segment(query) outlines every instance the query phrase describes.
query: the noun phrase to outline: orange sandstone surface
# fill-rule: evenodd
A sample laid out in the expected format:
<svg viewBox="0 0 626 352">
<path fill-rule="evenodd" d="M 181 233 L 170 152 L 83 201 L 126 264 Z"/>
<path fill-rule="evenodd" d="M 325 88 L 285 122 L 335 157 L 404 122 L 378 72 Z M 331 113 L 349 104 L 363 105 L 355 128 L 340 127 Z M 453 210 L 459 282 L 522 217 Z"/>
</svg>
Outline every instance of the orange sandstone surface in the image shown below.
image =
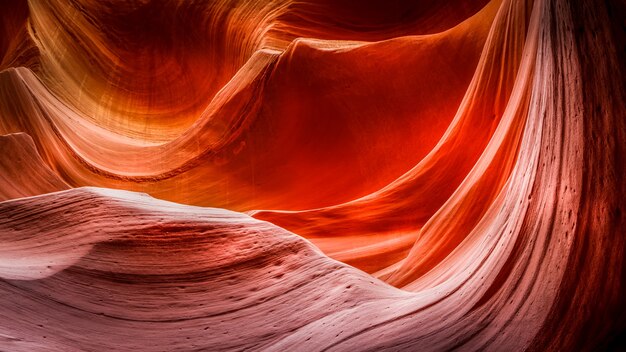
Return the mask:
<svg viewBox="0 0 626 352">
<path fill-rule="evenodd" d="M 0 2 L 0 351 L 227 351 L 231 350 L 308 351 L 525 351 L 618 351 L 626 348 L 626 179 L 626 4 L 618 0 L 366 1 L 344 0 L 91 1 L 36 0 Z"/>
</svg>

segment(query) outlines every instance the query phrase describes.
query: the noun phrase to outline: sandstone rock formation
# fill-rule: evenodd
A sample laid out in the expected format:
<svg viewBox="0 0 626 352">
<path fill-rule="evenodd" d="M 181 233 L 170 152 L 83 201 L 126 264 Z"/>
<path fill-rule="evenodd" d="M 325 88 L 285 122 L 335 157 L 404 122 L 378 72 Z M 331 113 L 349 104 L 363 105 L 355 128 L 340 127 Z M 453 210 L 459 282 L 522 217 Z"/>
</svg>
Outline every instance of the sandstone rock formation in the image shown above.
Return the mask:
<svg viewBox="0 0 626 352">
<path fill-rule="evenodd" d="M 623 349 L 626 326 L 626 200 L 626 32 L 626 4 L 618 0 L 296 1 L 292 0 L 144 1 L 9 1 L 0 5 L 0 330 L 0 351 L 99 351 L 296 350 L 311 351 L 398 350 L 581 351 Z"/>
</svg>

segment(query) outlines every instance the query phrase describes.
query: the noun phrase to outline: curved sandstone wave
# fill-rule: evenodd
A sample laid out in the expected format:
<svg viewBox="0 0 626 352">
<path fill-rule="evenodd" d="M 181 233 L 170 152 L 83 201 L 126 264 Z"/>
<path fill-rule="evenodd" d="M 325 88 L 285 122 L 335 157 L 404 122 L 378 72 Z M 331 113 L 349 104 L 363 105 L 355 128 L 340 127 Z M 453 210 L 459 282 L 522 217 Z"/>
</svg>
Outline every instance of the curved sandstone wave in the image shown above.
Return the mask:
<svg viewBox="0 0 626 352">
<path fill-rule="evenodd" d="M 179 111 L 167 114 L 167 124 L 153 131 L 151 125 L 159 120 L 147 107 L 140 118 L 134 118 L 130 109 L 115 113 L 127 105 L 108 99 L 106 104 L 95 102 L 88 96 L 62 93 L 46 80 L 46 70 L 40 73 L 24 68 L 9 68 L 0 74 L 0 98 L 3 117 L 0 133 L 27 132 L 73 186 L 95 185 L 144 191 L 165 199 L 186 203 L 227 207 L 240 210 L 259 208 L 301 209 L 334 204 L 361 196 L 382 187 L 410 168 L 434 146 L 453 116 L 471 78 L 498 3 L 493 3 L 468 20 L 445 32 L 426 36 L 401 37 L 374 43 L 299 39 L 282 48 L 259 47 L 229 75 L 229 81 L 221 83 L 219 91 L 200 94 L 204 100 L 203 111 L 196 113 L 193 125 L 178 132 L 177 137 L 167 142 L 157 141 L 146 134 L 163 136 L 162 129 L 172 132 L 183 118 Z M 69 58 L 60 62 L 65 70 L 82 72 L 90 80 L 94 69 L 81 70 Z M 140 123 L 143 135 L 124 131 Z M 98 92 L 103 89 L 84 86 L 74 91 Z M 54 76 L 55 84 L 70 80 L 60 73 Z M 94 107 L 96 111 L 84 113 L 83 103 Z M 442 78 L 451 84 L 433 89 Z M 455 65 L 457 60 L 466 60 L 466 65 Z M 380 165 L 374 173 L 368 165 Z M 157 90 L 164 85 L 155 83 L 152 89 Z M 191 95 L 199 92 L 188 85 Z M 62 89 L 72 89 L 68 82 Z M 109 109 L 107 104 L 115 104 L 115 109 Z M 43 56 L 40 65 L 47 65 Z"/>
<path fill-rule="evenodd" d="M 36 195 L 68 189 L 70 188 L 62 179 L 49 168 L 41 158 L 36 149 L 32 139 L 28 135 L 21 133 L 0 136 L 0 149 L 4 154 L 0 161 L 0 201 Z"/>
<path fill-rule="evenodd" d="M 625 218 L 626 92 L 623 18 L 626 8 L 620 1 L 533 0 L 374 2 L 332 1 L 219 1 L 209 2 L 14 2 L 4 10 L 0 51 L 0 309 L 0 334 L 0 349 L 13 351 L 124 350 L 495 350 L 620 350 L 626 326 Z"/>
</svg>

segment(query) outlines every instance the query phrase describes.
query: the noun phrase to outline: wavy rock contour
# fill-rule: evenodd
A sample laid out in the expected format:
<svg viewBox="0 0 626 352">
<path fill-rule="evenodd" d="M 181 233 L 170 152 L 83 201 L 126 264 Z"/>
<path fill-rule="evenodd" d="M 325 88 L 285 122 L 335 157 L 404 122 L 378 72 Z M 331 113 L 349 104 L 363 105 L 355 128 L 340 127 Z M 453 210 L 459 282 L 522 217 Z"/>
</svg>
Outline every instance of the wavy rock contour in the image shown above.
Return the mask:
<svg viewBox="0 0 626 352">
<path fill-rule="evenodd" d="M 20 351 L 189 350 L 422 350 L 561 351 L 621 350 L 626 329 L 625 211 L 626 99 L 625 5 L 621 1 L 531 0 L 374 2 L 265 0 L 99 2 L 54 0 L 2 3 L 0 43 L 0 297 L 0 350 Z"/>
</svg>

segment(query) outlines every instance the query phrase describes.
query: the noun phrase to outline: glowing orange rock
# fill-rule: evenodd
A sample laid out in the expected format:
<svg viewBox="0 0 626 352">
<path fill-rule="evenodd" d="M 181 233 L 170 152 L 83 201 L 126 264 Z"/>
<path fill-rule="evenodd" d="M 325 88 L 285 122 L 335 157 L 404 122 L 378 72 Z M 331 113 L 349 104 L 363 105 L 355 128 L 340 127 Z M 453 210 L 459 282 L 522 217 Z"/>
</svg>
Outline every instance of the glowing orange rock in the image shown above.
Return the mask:
<svg viewBox="0 0 626 352">
<path fill-rule="evenodd" d="M 2 4 L 0 48 L 0 350 L 302 350 L 619 350 L 626 320 L 624 251 L 626 123 L 626 60 L 623 22 L 626 6 L 619 1 L 547 0 L 371 2 L 315 1 L 118 2 L 115 6 L 98 1 L 55 1 Z"/>
</svg>

